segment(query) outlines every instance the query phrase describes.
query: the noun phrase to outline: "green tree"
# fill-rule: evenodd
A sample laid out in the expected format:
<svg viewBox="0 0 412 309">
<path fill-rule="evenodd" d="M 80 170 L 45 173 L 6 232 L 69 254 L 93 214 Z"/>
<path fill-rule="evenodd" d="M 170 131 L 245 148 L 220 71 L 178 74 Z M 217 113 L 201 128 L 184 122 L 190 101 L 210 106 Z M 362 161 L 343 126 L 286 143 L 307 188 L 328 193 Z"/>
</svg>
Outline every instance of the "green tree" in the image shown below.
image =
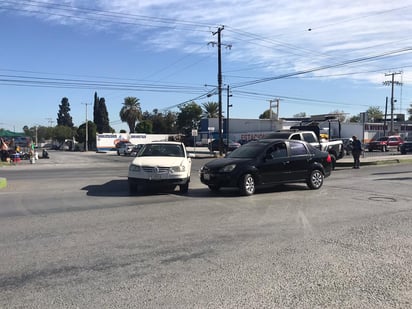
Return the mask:
<svg viewBox="0 0 412 309">
<path fill-rule="evenodd" d="M 136 125 L 135 132 L 141 133 L 152 134 L 153 132 L 153 125 L 151 120 L 142 120 Z"/>
<path fill-rule="evenodd" d="M 303 118 L 307 117 L 306 113 L 305 112 L 302 112 L 298 113 L 294 115 L 293 116 L 293 117 L 298 118 Z"/>
<path fill-rule="evenodd" d="M 384 113 L 381 111 L 379 106 L 372 106 L 368 108 L 366 112 L 367 112 L 368 118 L 368 122 L 378 122 L 382 121 L 384 117 Z"/>
<path fill-rule="evenodd" d="M 87 138 L 88 142 L 87 145 L 87 149 L 93 149 L 96 144 L 96 139 L 97 127 L 95 123 L 91 121 L 87 121 L 87 130 L 88 134 Z M 86 148 L 86 123 L 82 123 L 77 130 L 77 141 L 84 144 L 84 151 Z"/>
<path fill-rule="evenodd" d="M 169 111 L 168 111 L 166 115 L 164 117 L 166 125 L 166 133 L 170 134 L 177 133 L 177 124 L 176 126 L 177 120 L 177 113 Z"/>
<path fill-rule="evenodd" d="M 42 143 L 53 138 L 54 134 L 54 127 L 38 126 L 29 127 L 24 125 L 23 130 L 26 136 L 30 137 L 33 141 L 35 141 L 37 135 L 37 142 Z"/>
<path fill-rule="evenodd" d="M 160 134 L 169 134 L 176 133 L 176 125 L 175 127 L 176 119 L 176 113 L 170 112 L 170 111 L 165 114 L 159 112 L 156 108 L 151 112 L 145 111 L 142 115 L 142 121 L 150 121 L 151 133 Z M 147 124 L 141 126 L 137 125 L 135 130 L 139 127 L 140 132 L 148 129 Z"/>
<path fill-rule="evenodd" d="M 59 110 L 57 116 L 57 125 L 60 126 L 65 126 L 70 127 L 70 128 L 74 126 L 73 123 L 72 118 L 70 115 L 70 104 L 68 98 L 64 97 L 63 97 L 59 106 Z"/>
<path fill-rule="evenodd" d="M 73 127 L 74 128 L 67 126 L 59 125 L 55 127 L 54 134 L 55 138 L 58 142 L 62 143 L 67 139 L 71 139 L 77 135 L 76 132 L 77 129 Z"/>
<path fill-rule="evenodd" d="M 219 116 L 219 104 L 215 102 L 208 102 L 202 104 L 203 108 L 203 116 L 206 118 L 218 118 Z"/>
<path fill-rule="evenodd" d="M 335 110 L 329 113 L 337 116 L 336 117 L 341 123 L 345 122 L 346 118 L 346 115 L 344 111 L 342 110 Z"/>
<path fill-rule="evenodd" d="M 360 121 L 360 115 L 354 115 L 350 117 L 349 122 L 355 123 L 359 123 Z"/>
<path fill-rule="evenodd" d="M 134 97 L 126 97 L 123 102 L 123 106 L 121 109 L 119 114 L 122 121 L 127 123 L 129 127 L 130 132 L 128 133 L 134 133 L 135 128 L 136 126 L 136 122 L 141 120 L 142 114 L 140 104 L 138 99 Z"/>
<path fill-rule="evenodd" d="M 259 114 L 259 119 L 270 119 L 270 109 L 267 109 L 269 110 L 265 110 L 260 116 Z M 272 118 L 276 118 L 275 115 L 277 114 L 273 113 L 272 116 Z"/>
<path fill-rule="evenodd" d="M 184 134 L 186 135 L 190 135 L 193 128 L 197 128 L 202 115 L 202 109 L 199 105 L 194 102 L 185 105 L 181 107 L 179 107 L 180 111 L 177 116 L 177 121 L 176 121 L 179 132 Z"/>
<path fill-rule="evenodd" d="M 100 98 L 97 96 L 97 92 L 95 92 L 94 97 L 94 99 L 93 120 L 96 125 L 96 128 L 98 133 L 102 133 L 113 132 L 114 130 L 110 126 L 108 113 L 106 105 L 105 100 L 104 98 Z"/>
</svg>

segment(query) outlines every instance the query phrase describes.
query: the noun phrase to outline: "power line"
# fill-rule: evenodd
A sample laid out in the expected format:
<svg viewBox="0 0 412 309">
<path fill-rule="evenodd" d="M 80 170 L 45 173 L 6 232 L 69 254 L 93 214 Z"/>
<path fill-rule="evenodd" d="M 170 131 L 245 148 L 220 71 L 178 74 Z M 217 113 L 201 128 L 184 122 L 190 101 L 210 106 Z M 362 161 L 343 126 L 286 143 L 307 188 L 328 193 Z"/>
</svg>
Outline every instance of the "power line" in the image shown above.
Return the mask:
<svg viewBox="0 0 412 309">
<path fill-rule="evenodd" d="M 213 27 L 214 25 L 204 23 L 180 20 L 176 19 L 155 17 L 151 16 L 131 14 L 126 12 L 116 12 L 90 8 L 82 7 L 76 7 L 69 5 L 54 3 L 50 3 L 38 1 L 28 1 L 22 0 L 18 1 L 4 0 L 3 3 L 8 3 L 15 6 L 11 7 L 3 6 L 3 9 L 13 11 L 19 11 L 34 14 L 39 14 L 51 16 L 66 17 L 74 19 L 83 20 L 104 21 L 118 24 L 141 25 L 154 27 L 159 24 L 163 25 L 162 28 L 166 28 L 177 29 L 175 25 L 184 26 L 189 26 L 192 28 L 181 29 L 185 30 L 189 29 L 193 31 L 193 27 Z M 17 7 L 25 3 L 28 6 L 41 9 L 45 9 L 45 11 L 37 10 L 32 10 L 25 8 L 19 8 Z M 67 15 L 57 12 L 74 13 L 77 15 Z M 96 15 L 104 17 L 107 19 L 101 19 L 94 18 Z M 94 15 L 81 16 L 79 13 L 90 14 Z M 146 23 L 144 24 L 136 23 L 136 21 L 141 21 Z M 154 23 L 149 26 L 148 22 Z M 132 20 L 128 22 L 124 20 Z"/>
<path fill-rule="evenodd" d="M 306 70 L 299 71 L 291 73 L 287 73 L 277 76 L 264 78 L 242 83 L 232 86 L 232 88 L 238 88 L 252 85 L 265 82 L 301 75 L 323 70 L 344 66 L 350 64 L 357 63 L 374 60 L 396 54 L 398 54 L 412 51 L 412 47 L 405 48 L 387 52 L 377 55 L 365 57 L 344 61 L 340 63 L 328 65 L 321 66 L 319 67 Z"/>
</svg>

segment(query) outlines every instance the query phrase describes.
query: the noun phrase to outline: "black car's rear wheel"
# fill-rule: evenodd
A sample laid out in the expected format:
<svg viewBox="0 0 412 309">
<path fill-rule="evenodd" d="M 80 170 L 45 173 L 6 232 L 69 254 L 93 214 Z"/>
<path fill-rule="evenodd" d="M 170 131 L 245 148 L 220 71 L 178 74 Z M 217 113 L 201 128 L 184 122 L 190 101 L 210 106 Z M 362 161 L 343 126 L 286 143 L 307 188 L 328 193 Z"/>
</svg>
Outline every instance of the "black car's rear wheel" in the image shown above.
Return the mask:
<svg viewBox="0 0 412 309">
<path fill-rule="evenodd" d="M 239 188 L 242 195 L 249 196 L 254 194 L 255 192 L 255 181 L 252 175 L 250 174 L 246 174 L 242 176 L 239 183 Z"/>
<path fill-rule="evenodd" d="M 310 189 L 316 189 L 314 190 L 321 188 L 322 184 L 323 186 L 324 177 L 323 173 L 319 170 L 313 170 L 310 175 L 307 181 L 307 184 Z"/>
</svg>

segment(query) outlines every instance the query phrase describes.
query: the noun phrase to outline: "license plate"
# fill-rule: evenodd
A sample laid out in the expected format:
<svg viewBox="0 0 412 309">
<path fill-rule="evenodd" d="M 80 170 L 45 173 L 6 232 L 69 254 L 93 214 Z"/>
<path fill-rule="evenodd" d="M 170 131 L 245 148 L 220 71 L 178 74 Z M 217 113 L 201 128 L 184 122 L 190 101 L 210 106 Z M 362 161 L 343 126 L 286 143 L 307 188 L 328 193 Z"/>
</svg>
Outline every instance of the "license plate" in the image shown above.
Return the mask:
<svg viewBox="0 0 412 309">
<path fill-rule="evenodd" d="M 161 179 L 161 175 L 159 174 L 155 174 L 151 176 L 150 179 L 153 180 L 160 180 Z"/>
</svg>

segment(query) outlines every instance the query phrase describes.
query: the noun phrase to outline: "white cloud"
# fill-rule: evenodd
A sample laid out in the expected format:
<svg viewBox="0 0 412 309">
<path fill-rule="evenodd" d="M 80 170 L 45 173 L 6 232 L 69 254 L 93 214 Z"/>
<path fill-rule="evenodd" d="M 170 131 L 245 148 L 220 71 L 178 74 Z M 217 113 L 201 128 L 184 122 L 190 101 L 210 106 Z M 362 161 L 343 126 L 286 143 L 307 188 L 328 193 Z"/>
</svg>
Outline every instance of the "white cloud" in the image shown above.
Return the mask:
<svg viewBox="0 0 412 309">
<path fill-rule="evenodd" d="M 391 51 L 412 46 L 412 39 L 407 31 L 412 28 L 412 4 L 410 0 L 398 4 L 384 0 L 370 1 L 332 1 L 326 0 L 269 2 L 265 0 L 245 1 L 229 1 L 214 0 L 210 1 L 150 0 L 145 1 L 127 0 L 66 1 L 63 6 L 58 0 L 48 1 L 17 5 L 21 13 L 37 15 L 43 19 L 47 17 L 49 22 L 77 25 L 86 25 L 101 30 L 108 29 L 122 33 L 124 39 L 143 43 L 147 49 L 165 49 L 192 50 L 195 44 L 206 44 L 217 39 L 211 34 L 220 25 L 226 25 L 222 38 L 223 42 L 234 46 L 229 60 L 234 60 L 236 64 L 265 63 L 268 75 L 274 67 L 273 73 L 284 73 L 293 70 L 305 70 L 368 56 L 381 54 Z M 391 57 L 388 62 L 383 59 L 372 63 L 362 62 L 362 70 L 386 69 L 389 65 L 395 68 L 406 66 L 408 54 L 403 57 Z M 344 73 L 344 68 L 328 69 L 328 73 Z M 366 74 L 351 78 L 368 78 Z M 373 80 L 375 72 L 368 77 Z M 82 10 L 89 7 L 93 10 Z"/>
</svg>

